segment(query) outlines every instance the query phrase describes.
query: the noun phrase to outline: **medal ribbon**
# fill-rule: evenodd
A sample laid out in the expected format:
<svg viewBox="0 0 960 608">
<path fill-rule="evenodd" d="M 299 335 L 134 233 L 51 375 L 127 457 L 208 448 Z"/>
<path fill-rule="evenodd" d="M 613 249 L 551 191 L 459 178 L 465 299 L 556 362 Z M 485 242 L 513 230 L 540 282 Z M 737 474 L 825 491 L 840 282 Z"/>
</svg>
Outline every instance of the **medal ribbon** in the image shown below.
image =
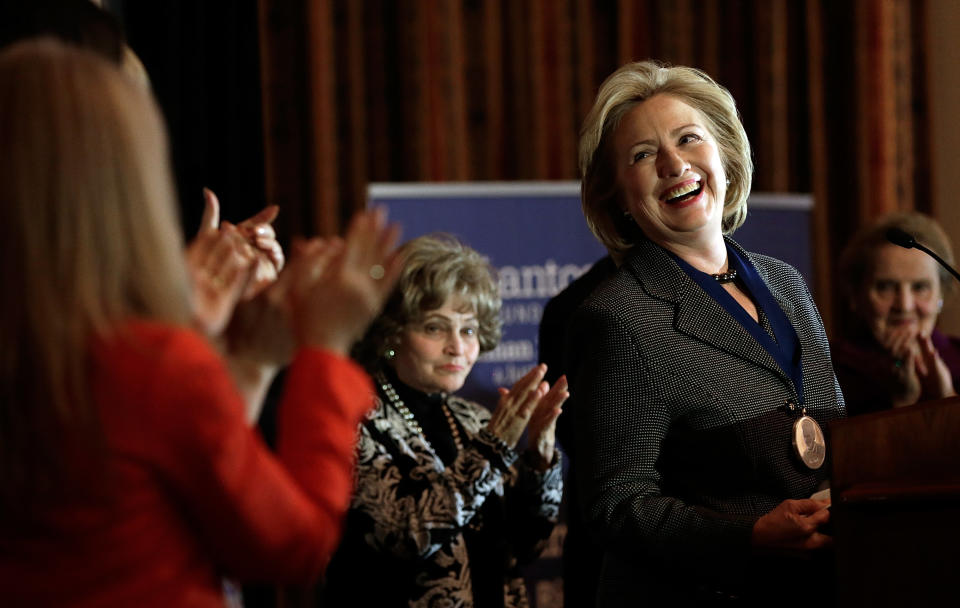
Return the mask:
<svg viewBox="0 0 960 608">
<path fill-rule="evenodd" d="M 698 270 L 677 256 L 673 255 L 679 266 L 734 318 L 774 359 L 780 368 L 791 380 L 799 403 L 804 403 L 801 352 L 798 337 L 792 325 L 753 265 L 727 243 L 728 267 L 736 269 L 743 286 L 752 297 L 770 323 L 775 340 L 747 312 L 711 275 Z"/>
</svg>

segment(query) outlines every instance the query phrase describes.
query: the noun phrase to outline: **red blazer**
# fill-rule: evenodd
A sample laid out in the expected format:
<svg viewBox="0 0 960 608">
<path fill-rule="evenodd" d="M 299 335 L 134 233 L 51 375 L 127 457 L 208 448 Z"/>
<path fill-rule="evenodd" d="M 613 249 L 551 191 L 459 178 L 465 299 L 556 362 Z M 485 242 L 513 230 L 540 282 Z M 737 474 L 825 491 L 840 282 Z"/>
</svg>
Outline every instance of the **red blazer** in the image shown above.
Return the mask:
<svg viewBox="0 0 960 608">
<path fill-rule="evenodd" d="M 70 491 L 69 498 L 37 514 L 31 526 L 0 525 L 0 604 L 15 606 L 223 606 L 221 577 L 282 582 L 308 582 L 318 577 L 336 546 L 352 488 L 352 457 L 359 420 L 372 405 L 373 388 L 367 375 L 351 361 L 321 350 L 301 350 L 290 368 L 278 422 L 278 456 L 273 456 L 245 419 L 242 400 L 219 357 L 201 337 L 189 331 L 139 321 L 126 326 L 122 333 L 93 347 L 92 390 L 99 408 L 108 450 L 106 466 L 88 490 Z"/>
</svg>

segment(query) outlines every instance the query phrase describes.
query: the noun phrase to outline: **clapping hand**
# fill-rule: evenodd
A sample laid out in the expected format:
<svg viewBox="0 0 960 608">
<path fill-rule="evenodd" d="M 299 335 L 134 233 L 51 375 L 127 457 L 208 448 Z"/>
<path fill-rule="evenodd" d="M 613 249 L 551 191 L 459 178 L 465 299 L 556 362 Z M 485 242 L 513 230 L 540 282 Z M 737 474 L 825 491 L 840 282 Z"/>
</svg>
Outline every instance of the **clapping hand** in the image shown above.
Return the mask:
<svg viewBox="0 0 960 608">
<path fill-rule="evenodd" d="M 297 245 L 288 270 L 293 274 L 290 297 L 294 334 L 299 345 L 326 348 L 346 355 L 379 312 L 390 293 L 402 267 L 402 259 L 394 248 L 400 232 L 397 226 L 387 226 L 383 210 L 359 212 L 352 220 L 344 238 L 314 239 Z"/>
<path fill-rule="evenodd" d="M 530 446 L 536 451 L 541 465 L 546 461 L 547 465 L 552 461 L 555 439 L 555 423 L 560 411 L 560 407 L 569 395 L 565 378 L 558 381 L 552 389 L 542 380 L 547 370 L 546 365 L 540 364 L 533 368 L 513 385 L 510 389 L 499 388 L 500 398 L 487 426 L 489 432 L 503 441 L 511 448 L 515 448 L 525 429 L 530 426 Z"/>
<path fill-rule="evenodd" d="M 921 395 L 923 399 L 938 399 L 956 395 L 952 380 L 952 374 L 933 344 L 930 336 L 918 336 L 918 354 L 915 365 L 917 377 L 922 388 Z"/>
<path fill-rule="evenodd" d="M 929 335 L 922 335 L 913 327 L 906 326 L 892 329 L 881 338 L 881 344 L 897 362 L 896 377 L 898 386 L 894 396 L 894 406 L 899 407 L 911 405 L 922 399 L 933 399 L 956 395 L 952 382 L 952 377 L 949 370 L 936 350 Z"/>
<path fill-rule="evenodd" d="M 278 215 L 279 207 L 275 205 L 269 205 L 252 217 L 237 224 L 236 228 L 240 233 L 253 248 L 256 255 L 251 275 L 243 295 L 243 299 L 247 300 L 251 299 L 272 283 L 276 281 L 285 264 L 285 256 L 276 236 L 272 223 Z M 204 188 L 204 196 L 208 206 L 219 206 L 216 196 L 211 190 Z"/>
<path fill-rule="evenodd" d="M 193 289 L 194 323 L 198 329 L 212 338 L 221 334 L 232 316 L 235 306 L 248 285 L 251 271 L 256 259 L 256 252 L 236 227 L 225 222 L 221 225 L 219 219 L 219 207 L 215 196 L 206 197 L 206 203 L 199 231 L 186 249 L 186 262 Z"/>
<path fill-rule="evenodd" d="M 550 467 L 553 462 L 555 447 L 555 433 L 557 420 L 562 411 L 561 406 L 569 396 L 568 387 L 566 376 L 561 376 L 547 394 L 543 397 L 531 416 L 528 428 L 528 451 L 535 455 L 536 469 L 545 470 Z"/>
</svg>

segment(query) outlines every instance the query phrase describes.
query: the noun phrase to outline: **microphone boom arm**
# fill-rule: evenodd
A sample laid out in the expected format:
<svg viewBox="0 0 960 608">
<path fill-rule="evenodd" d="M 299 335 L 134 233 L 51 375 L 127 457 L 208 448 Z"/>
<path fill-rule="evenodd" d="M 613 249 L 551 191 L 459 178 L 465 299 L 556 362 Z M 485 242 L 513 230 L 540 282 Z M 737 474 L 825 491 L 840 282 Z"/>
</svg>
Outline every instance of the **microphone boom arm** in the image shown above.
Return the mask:
<svg viewBox="0 0 960 608">
<path fill-rule="evenodd" d="M 960 282 L 960 273 L 948 264 L 934 252 L 925 246 L 917 242 L 914 242 L 914 247 L 926 253 L 936 260 L 940 265 L 946 269 Z"/>
</svg>

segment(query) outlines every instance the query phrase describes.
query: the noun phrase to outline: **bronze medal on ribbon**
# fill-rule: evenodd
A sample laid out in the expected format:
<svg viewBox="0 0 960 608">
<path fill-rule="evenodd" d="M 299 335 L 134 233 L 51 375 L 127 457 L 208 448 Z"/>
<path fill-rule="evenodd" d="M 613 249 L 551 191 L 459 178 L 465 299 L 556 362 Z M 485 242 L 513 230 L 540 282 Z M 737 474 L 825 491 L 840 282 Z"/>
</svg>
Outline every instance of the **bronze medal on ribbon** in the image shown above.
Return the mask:
<svg viewBox="0 0 960 608">
<path fill-rule="evenodd" d="M 826 440 L 821 428 L 814 419 L 806 415 L 805 411 L 794 423 L 792 429 L 792 442 L 795 452 L 801 461 L 809 468 L 813 470 L 819 469 L 824 463 L 826 456 Z"/>
</svg>

